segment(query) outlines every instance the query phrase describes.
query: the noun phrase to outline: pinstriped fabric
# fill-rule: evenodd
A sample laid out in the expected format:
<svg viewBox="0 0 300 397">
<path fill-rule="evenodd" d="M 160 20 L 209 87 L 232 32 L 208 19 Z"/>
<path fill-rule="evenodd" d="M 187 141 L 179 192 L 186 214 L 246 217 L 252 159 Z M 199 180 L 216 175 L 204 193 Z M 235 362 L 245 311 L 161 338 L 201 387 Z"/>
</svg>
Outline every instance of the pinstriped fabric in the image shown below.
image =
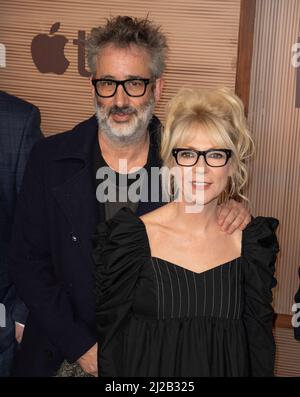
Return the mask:
<svg viewBox="0 0 300 397">
<path fill-rule="evenodd" d="M 167 269 L 170 282 L 171 296 L 172 303 L 171 306 L 171 318 L 173 318 L 174 310 L 174 298 L 173 287 L 171 278 L 170 271 L 168 266 L 166 266 L 166 270 Z"/>
<path fill-rule="evenodd" d="M 206 273 L 203 274 L 204 278 L 204 300 L 203 311 L 203 315 L 205 315 L 206 301 Z"/>
<path fill-rule="evenodd" d="M 241 316 L 243 302 L 241 301 L 242 297 L 242 267 L 243 263 L 241 257 L 201 273 L 196 273 L 167 261 L 160 258 L 153 257 L 151 260 L 154 276 L 154 282 L 156 294 L 157 308 L 157 318 L 160 319 L 202 316 L 237 319 Z"/>
<path fill-rule="evenodd" d="M 235 266 L 236 281 L 235 282 L 235 298 L 234 313 L 233 317 L 235 318 L 237 303 L 237 298 L 238 282 L 238 268 L 239 267 Z"/>
<path fill-rule="evenodd" d="M 239 291 L 238 308 L 238 312 L 237 317 L 239 318 L 241 314 L 240 307 L 241 309 L 241 303 L 242 289 L 241 285 L 242 279 L 241 274 L 242 276 L 242 271 L 240 266 L 239 268 L 239 282 L 238 280 L 239 287 Z"/>
<path fill-rule="evenodd" d="M 162 319 L 166 318 L 165 317 L 165 295 L 163 279 L 161 271 L 158 260 L 159 259 L 155 258 L 156 260 L 156 264 L 159 271 L 159 278 L 161 283 L 162 299 L 161 303 L 162 311 Z"/>
<path fill-rule="evenodd" d="M 187 309 L 187 316 L 189 316 L 190 310 L 190 297 L 189 286 L 187 278 L 186 270 L 184 268 L 183 270 L 185 277 L 187 289 L 187 293 L 188 297 L 187 304 L 188 308 Z"/>
<path fill-rule="evenodd" d="M 175 270 L 178 283 L 179 295 L 179 312 L 178 317 L 181 317 L 181 303 L 182 299 L 181 294 L 181 290 L 180 283 L 177 270 L 177 267 L 174 267 Z"/>
<path fill-rule="evenodd" d="M 195 290 L 195 316 L 197 316 L 197 309 L 198 293 L 196 285 L 195 273 L 193 273 L 193 277 Z"/>
<path fill-rule="evenodd" d="M 211 316 L 213 316 L 214 308 L 215 293 L 214 288 L 214 269 L 212 269 L 212 305 Z"/>
<path fill-rule="evenodd" d="M 227 317 L 226 315 L 227 319 L 229 317 L 230 305 L 231 292 L 230 283 L 231 285 L 230 281 L 230 277 L 231 263 L 229 263 L 229 267 L 228 280 L 228 304 Z"/>
<path fill-rule="evenodd" d="M 157 319 L 159 319 L 160 300 L 159 297 L 160 299 L 159 290 L 159 284 L 157 275 L 157 271 L 153 262 L 153 260 L 151 256 L 151 261 L 155 276 L 155 277 L 157 284 Z"/>
<path fill-rule="evenodd" d="M 223 272 L 223 267 L 221 267 L 221 297 L 220 308 L 219 317 L 221 317 L 223 304 L 223 279 L 222 274 L 223 274 L 222 270 Z"/>
</svg>

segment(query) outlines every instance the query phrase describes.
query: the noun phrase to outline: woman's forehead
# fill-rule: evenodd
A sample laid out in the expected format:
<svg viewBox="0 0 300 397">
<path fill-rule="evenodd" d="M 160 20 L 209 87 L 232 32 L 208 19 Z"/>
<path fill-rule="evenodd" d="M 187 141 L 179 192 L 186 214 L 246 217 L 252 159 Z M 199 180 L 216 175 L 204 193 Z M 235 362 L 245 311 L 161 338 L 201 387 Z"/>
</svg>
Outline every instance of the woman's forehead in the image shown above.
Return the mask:
<svg viewBox="0 0 300 397">
<path fill-rule="evenodd" d="M 198 124 L 199 125 L 193 125 L 186 129 L 182 135 L 181 140 L 180 138 L 181 143 L 185 145 L 185 147 L 197 148 L 201 147 L 214 148 L 218 143 L 218 136 L 217 132 L 202 125 Z"/>
</svg>

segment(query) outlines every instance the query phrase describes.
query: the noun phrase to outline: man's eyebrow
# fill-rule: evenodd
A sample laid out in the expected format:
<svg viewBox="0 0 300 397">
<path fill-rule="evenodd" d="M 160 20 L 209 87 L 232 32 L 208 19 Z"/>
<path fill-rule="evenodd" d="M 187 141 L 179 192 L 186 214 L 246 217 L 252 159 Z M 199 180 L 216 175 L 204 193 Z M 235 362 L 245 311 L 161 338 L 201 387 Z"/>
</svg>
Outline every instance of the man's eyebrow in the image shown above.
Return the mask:
<svg viewBox="0 0 300 397">
<path fill-rule="evenodd" d="M 104 75 L 99 77 L 101 78 L 99 79 L 107 79 L 114 80 L 115 79 L 114 76 L 110 75 Z"/>
<path fill-rule="evenodd" d="M 131 79 L 141 79 L 144 78 L 139 75 L 126 75 L 124 79 L 124 80 Z M 114 77 L 116 76 L 108 75 L 103 75 L 99 77 L 101 78 L 99 79 L 107 79 L 119 81 L 119 80 Z"/>
<path fill-rule="evenodd" d="M 127 75 L 126 78 L 131 79 L 142 79 L 143 77 L 139 75 Z"/>
<path fill-rule="evenodd" d="M 117 81 L 121 81 L 124 79 L 120 80 L 115 78 L 115 76 L 113 76 L 110 74 L 105 74 L 101 76 L 100 75 L 99 79 L 114 80 Z M 139 75 L 134 74 L 130 74 L 126 76 L 125 76 L 124 80 L 138 79 L 142 79 L 146 77 L 142 77 Z"/>
</svg>

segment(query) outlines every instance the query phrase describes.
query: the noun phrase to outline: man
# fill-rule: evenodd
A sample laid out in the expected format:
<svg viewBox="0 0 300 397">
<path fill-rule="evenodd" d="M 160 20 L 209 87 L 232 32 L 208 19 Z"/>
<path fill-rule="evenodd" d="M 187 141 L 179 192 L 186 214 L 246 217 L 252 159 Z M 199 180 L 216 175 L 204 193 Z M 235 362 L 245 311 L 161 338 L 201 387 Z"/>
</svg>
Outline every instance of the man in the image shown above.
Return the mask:
<svg viewBox="0 0 300 397">
<path fill-rule="evenodd" d="M 0 91 L 0 302 L 5 311 L 5 317 L 4 326 L 0 328 L 0 376 L 2 377 L 10 375 L 12 365 L 15 352 L 18 345 L 21 341 L 27 313 L 26 307 L 16 296 L 16 292 L 8 273 L 8 247 L 11 235 L 11 231 L 17 196 L 21 183 L 26 162 L 30 151 L 34 143 L 42 137 L 40 129 L 40 114 L 38 109 L 31 104 L 4 92 Z"/>
<path fill-rule="evenodd" d="M 52 376 L 65 359 L 70 363 L 77 362 L 86 373 L 97 376 L 97 343 L 95 335 L 95 299 L 93 291 L 93 268 L 91 238 L 97 223 L 109 218 L 122 206 L 129 206 L 140 215 L 157 208 L 162 202 L 134 202 L 128 199 L 126 203 L 110 202 L 103 203 L 96 200 L 96 190 L 101 180 L 96 180 L 95 174 L 99 166 L 109 166 L 117 176 L 116 188 L 120 194 L 124 186 L 121 181 L 119 159 L 126 159 L 128 171 L 133 167 L 150 169 L 161 164 L 159 157 L 159 144 L 160 122 L 153 114 L 154 105 L 159 101 L 163 86 L 162 74 L 164 69 L 167 46 L 165 36 L 148 20 L 133 19 L 129 17 L 118 17 L 107 21 L 106 26 L 93 29 L 89 40 L 88 55 L 89 66 L 92 73 L 92 92 L 96 108 L 96 115 L 76 126 L 72 131 L 49 138 L 35 146 L 29 161 L 18 207 L 11 253 L 12 273 L 19 293 L 29 308 L 29 314 L 15 375 L 26 376 Z M 242 228 L 251 220 L 248 212 L 238 203 L 231 201 L 229 205 L 221 211 L 220 224 L 230 232 L 238 227 Z"/>
</svg>

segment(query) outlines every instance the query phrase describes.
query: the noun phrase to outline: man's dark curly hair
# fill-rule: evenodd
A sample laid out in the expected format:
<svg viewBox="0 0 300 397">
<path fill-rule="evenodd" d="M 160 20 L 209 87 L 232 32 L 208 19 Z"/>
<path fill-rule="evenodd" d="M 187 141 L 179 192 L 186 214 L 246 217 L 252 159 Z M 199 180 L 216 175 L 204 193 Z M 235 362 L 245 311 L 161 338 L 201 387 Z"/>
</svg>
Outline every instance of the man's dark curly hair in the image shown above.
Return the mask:
<svg viewBox="0 0 300 397">
<path fill-rule="evenodd" d="M 108 45 L 112 44 L 120 48 L 127 48 L 133 45 L 142 48 L 148 52 L 151 60 L 150 69 L 153 78 L 157 78 L 161 76 L 165 68 L 166 58 L 168 48 L 166 36 L 161 32 L 161 28 L 147 19 L 135 18 L 127 16 L 119 16 L 108 19 L 105 26 L 100 26 L 96 28 L 92 28 L 90 35 L 87 42 L 87 60 L 90 71 L 95 77 L 96 69 L 96 57 L 100 54 L 102 49 Z"/>
</svg>

